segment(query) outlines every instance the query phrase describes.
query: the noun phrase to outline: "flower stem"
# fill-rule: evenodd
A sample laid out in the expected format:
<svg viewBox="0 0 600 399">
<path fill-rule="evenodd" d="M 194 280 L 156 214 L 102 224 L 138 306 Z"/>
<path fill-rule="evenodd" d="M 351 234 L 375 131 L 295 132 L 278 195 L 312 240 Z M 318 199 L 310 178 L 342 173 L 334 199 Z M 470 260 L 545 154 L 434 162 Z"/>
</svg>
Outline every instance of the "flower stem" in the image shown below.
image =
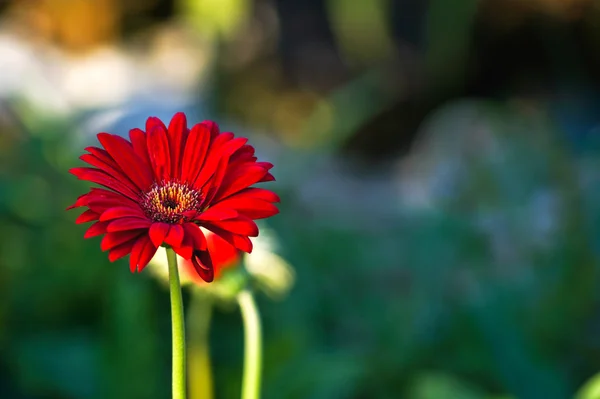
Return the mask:
<svg viewBox="0 0 600 399">
<path fill-rule="evenodd" d="M 261 332 L 260 315 L 252 294 L 248 289 L 242 291 L 238 294 L 237 299 L 241 312 L 244 324 L 244 367 L 242 387 L 242 399 L 258 399 L 260 395 L 262 352 Z"/>
<path fill-rule="evenodd" d="M 173 249 L 167 247 L 166 251 L 169 268 L 169 280 L 172 322 L 172 399 L 186 399 L 186 357 L 185 336 L 184 315 L 181 288 L 178 272 L 177 257 Z"/>
</svg>

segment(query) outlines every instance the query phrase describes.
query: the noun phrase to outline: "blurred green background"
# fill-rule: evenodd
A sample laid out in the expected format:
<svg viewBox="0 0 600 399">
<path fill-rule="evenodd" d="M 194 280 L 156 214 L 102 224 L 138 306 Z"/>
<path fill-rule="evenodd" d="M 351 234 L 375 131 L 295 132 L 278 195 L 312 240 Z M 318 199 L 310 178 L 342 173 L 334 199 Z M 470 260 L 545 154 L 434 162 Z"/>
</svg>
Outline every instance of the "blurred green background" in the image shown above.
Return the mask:
<svg viewBox="0 0 600 399">
<path fill-rule="evenodd" d="M 73 223 L 78 213 L 63 210 L 89 187 L 66 173 L 100 130 L 124 135 L 151 115 L 168 119 L 179 109 L 187 112 L 190 123 L 213 118 L 225 129 L 250 138 L 261 159 L 273 162 L 277 182 L 268 186 L 282 195 L 281 214 L 266 221 L 280 242 L 279 253 L 296 269 L 296 283 L 287 297 L 275 301 L 259 295 L 265 331 L 264 398 L 319 399 L 405 398 L 410 399 L 571 399 L 600 368 L 600 298 L 598 265 L 600 244 L 600 3 L 594 0 L 8 0 L 0 5 L 0 399 L 167 398 L 170 391 L 170 316 L 167 290 L 150 273 L 130 274 L 124 260 L 111 264 L 99 248 L 99 239 L 83 240 L 84 227 Z M 213 314 L 210 341 L 216 398 L 239 398 L 242 363 L 242 329 L 236 307 L 218 307 Z M 599 387 L 589 386 L 578 399 L 600 398 Z"/>
</svg>

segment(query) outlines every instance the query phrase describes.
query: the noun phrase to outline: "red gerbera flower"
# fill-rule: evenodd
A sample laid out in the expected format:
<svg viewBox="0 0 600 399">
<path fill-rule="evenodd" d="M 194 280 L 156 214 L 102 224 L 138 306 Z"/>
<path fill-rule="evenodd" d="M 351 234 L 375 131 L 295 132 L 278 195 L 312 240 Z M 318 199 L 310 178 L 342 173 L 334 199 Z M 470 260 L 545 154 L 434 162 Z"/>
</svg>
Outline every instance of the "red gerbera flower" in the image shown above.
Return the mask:
<svg viewBox="0 0 600 399">
<path fill-rule="evenodd" d="M 267 189 L 249 187 L 256 183 L 275 180 L 269 172 L 273 165 L 267 162 L 257 162 L 254 151 L 245 138 L 234 138 L 234 134 L 229 132 L 220 133 L 216 123 L 207 120 L 188 129 L 185 114 L 177 113 L 172 119 L 168 128 L 156 116 L 147 119 L 145 132 L 139 129 L 129 130 L 130 141 L 119 136 L 106 133 L 98 134 L 99 143 L 105 148 L 88 147 L 80 159 L 94 167 L 73 168 L 70 172 L 80 178 L 108 188 L 95 188 L 83 195 L 68 209 L 85 206 L 89 208 L 77 218 L 76 223 L 96 221 L 85 233 L 84 238 L 105 234 L 101 242 L 101 249 L 109 252 L 109 260 L 114 261 L 130 253 L 130 270 L 139 272 L 146 266 L 160 245 L 167 244 L 183 258 L 191 261 L 196 272 L 205 281 L 213 281 L 214 273 L 210 250 L 200 226 L 216 234 L 238 249 L 249 253 L 253 249 L 249 237 L 258 236 L 258 229 L 253 220 L 273 216 L 279 212 L 273 203 L 279 202 L 279 197 Z"/>
</svg>

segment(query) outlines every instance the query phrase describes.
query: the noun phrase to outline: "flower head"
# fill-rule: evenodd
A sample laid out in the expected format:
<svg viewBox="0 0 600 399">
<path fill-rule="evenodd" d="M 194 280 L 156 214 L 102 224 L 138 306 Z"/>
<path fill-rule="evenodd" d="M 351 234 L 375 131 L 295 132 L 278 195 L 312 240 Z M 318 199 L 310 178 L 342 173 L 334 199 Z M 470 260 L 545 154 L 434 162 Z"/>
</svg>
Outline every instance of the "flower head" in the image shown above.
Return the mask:
<svg viewBox="0 0 600 399">
<path fill-rule="evenodd" d="M 106 187 L 92 189 L 81 197 L 69 208 L 88 207 L 77 219 L 77 223 L 94 221 L 83 237 L 88 238 L 104 234 L 100 248 L 109 252 L 109 260 L 114 261 L 130 253 L 130 270 L 139 272 L 145 267 L 161 245 L 168 245 L 184 259 L 188 260 L 199 277 L 208 282 L 214 279 L 213 258 L 223 256 L 212 249 L 201 227 L 215 234 L 238 250 L 250 253 L 252 249 L 251 237 L 258 236 L 258 228 L 253 220 L 269 217 L 279 213 L 273 203 L 279 202 L 279 197 L 268 189 L 249 187 L 255 184 L 275 180 L 269 172 L 273 165 L 266 162 L 257 162 L 254 151 L 245 138 L 235 138 L 231 132 L 220 133 L 217 125 L 210 121 L 204 121 L 188 129 L 185 115 L 177 112 L 167 128 L 157 117 L 148 118 L 145 131 L 133 128 L 129 133 L 130 141 L 116 135 L 101 133 L 97 136 L 102 147 L 88 147 L 80 159 L 92 166 L 71 169 L 71 173 L 80 178 Z"/>
</svg>

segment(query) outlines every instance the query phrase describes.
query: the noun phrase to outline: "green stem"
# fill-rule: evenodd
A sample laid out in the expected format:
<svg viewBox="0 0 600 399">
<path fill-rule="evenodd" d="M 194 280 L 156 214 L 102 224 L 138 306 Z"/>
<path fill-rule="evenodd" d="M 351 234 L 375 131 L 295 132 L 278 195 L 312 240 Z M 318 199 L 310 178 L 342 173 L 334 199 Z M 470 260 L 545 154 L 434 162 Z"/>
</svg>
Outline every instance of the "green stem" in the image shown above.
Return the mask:
<svg viewBox="0 0 600 399">
<path fill-rule="evenodd" d="M 184 316 L 182 296 L 177 264 L 177 257 L 173 249 L 167 247 L 166 251 L 169 268 L 169 279 L 172 322 L 172 399 L 186 399 L 186 358 L 185 335 Z"/>
<path fill-rule="evenodd" d="M 189 397 L 193 399 L 211 399 L 214 397 L 209 345 L 211 317 L 212 309 L 213 305 L 210 297 L 199 290 L 193 290 L 192 295 L 191 302 L 187 312 L 188 340 L 188 367 L 189 389 Z"/>
<path fill-rule="evenodd" d="M 237 297 L 244 323 L 244 367 L 242 387 L 242 399 L 258 399 L 260 395 L 262 353 L 261 328 L 259 312 L 251 292 L 248 290 L 242 290 Z"/>
</svg>

